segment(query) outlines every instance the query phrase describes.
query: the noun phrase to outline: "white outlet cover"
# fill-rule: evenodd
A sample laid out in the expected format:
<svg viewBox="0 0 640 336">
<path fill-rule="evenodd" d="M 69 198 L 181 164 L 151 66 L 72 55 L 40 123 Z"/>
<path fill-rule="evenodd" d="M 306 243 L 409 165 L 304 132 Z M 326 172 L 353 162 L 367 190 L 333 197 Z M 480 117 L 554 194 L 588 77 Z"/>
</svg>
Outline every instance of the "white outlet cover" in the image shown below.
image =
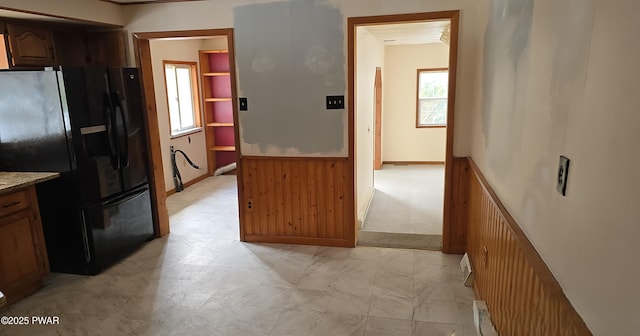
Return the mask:
<svg viewBox="0 0 640 336">
<path fill-rule="evenodd" d="M 474 278 L 472 267 L 467 253 L 465 253 L 460 263 L 460 265 L 463 277 L 464 285 L 468 287 L 472 287 Z"/>
</svg>

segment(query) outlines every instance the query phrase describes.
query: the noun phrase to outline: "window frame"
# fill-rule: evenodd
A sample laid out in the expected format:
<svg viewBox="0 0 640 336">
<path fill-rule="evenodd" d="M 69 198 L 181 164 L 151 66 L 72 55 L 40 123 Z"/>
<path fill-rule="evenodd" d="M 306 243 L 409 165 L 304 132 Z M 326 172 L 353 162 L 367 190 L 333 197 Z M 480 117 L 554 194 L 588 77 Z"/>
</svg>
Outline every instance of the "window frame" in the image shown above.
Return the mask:
<svg viewBox="0 0 640 336">
<path fill-rule="evenodd" d="M 165 90 L 165 95 L 167 106 L 167 113 L 169 124 L 169 132 L 172 140 L 173 139 L 200 132 L 203 130 L 202 123 L 202 112 L 200 100 L 200 89 L 198 73 L 198 62 L 192 61 L 162 60 L 163 65 L 162 68 Z M 192 101 L 194 122 L 194 126 L 190 128 L 182 129 L 179 131 L 173 132 L 171 125 L 171 113 L 170 109 L 166 70 L 167 65 L 172 65 L 184 68 L 185 66 L 189 67 L 191 80 Z"/>
<path fill-rule="evenodd" d="M 416 128 L 447 128 L 447 121 L 442 124 L 421 124 L 420 121 L 420 77 L 421 73 L 428 72 L 446 72 L 448 76 L 447 86 L 447 95 L 446 99 L 447 103 L 447 115 L 446 119 L 448 120 L 449 109 L 450 103 L 449 105 L 450 77 L 449 68 L 448 67 L 444 68 L 427 68 L 417 69 L 416 84 Z M 443 99 L 441 98 L 432 98 L 435 99 Z"/>
</svg>

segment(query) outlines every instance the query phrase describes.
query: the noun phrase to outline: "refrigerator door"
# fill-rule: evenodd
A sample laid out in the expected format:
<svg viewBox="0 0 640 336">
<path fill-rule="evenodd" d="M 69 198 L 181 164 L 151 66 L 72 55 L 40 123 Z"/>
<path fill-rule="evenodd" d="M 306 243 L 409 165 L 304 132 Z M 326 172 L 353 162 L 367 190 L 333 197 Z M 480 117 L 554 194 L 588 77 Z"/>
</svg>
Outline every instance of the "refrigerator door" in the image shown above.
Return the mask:
<svg viewBox="0 0 640 336">
<path fill-rule="evenodd" d="M 124 190 L 128 190 L 148 182 L 147 157 L 143 113 L 145 107 L 143 103 L 138 68 L 110 68 L 109 73 L 109 80 L 111 95 L 116 117 L 116 125 L 118 132 L 118 144 L 122 174 L 122 178 Z"/>
<path fill-rule="evenodd" d="M 120 171 L 120 161 L 117 138 L 116 112 L 112 102 L 109 90 L 106 68 L 63 68 L 59 79 L 64 103 L 63 107 L 69 111 L 77 168 L 76 180 L 77 188 L 83 204 L 94 204 L 118 195 L 124 191 Z"/>
<path fill-rule="evenodd" d="M 68 119 L 61 107 L 61 102 L 56 75 L 54 71 L 9 71 L 0 73 L 0 171 L 47 171 L 66 172 L 72 169 L 72 158 L 69 153 L 71 144 L 67 142 Z"/>
<path fill-rule="evenodd" d="M 146 241 L 152 238 L 154 232 L 152 223 L 149 191 L 147 186 L 143 186 L 113 200 L 82 210 L 83 224 L 85 231 L 85 258 L 89 265 L 88 274 L 97 274 L 103 269 L 124 257 L 140 246 Z"/>
</svg>

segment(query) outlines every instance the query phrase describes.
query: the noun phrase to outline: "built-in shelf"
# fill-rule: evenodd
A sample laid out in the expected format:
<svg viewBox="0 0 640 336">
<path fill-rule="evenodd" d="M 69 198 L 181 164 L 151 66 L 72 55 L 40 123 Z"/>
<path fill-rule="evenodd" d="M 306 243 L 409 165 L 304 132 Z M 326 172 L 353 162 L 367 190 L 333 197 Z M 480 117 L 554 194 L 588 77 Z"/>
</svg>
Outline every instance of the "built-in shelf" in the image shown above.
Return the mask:
<svg viewBox="0 0 640 336">
<path fill-rule="evenodd" d="M 235 146 L 215 146 L 209 149 L 211 151 L 231 151 L 231 152 L 235 151 Z"/>
<path fill-rule="evenodd" d="M 207 98 L 206 97 L 205 102 L 220 102 L 231 101 L 231 98 Z"/>
<path fill-rule="evenodd" d="M 210 175 L 213 175 L 216 169 L 226 166 L 236 161 L 235 132 L 233 109 L 233 92 L 232 87 L 231 64 L 227 50 L 201 50 L 199 54 L 201 80 L 203 84 L 202 89 L 204 101 L 205 139 L 208 150 L 207 159 Z"/>
<path fill-rule="evenodd" d="M 230 74 L 230 72 L 209 72 L 201 74 L 206 77 L 223 76 L 229 76 Z"/>
<path fill-rule="evenodd" d="M 210 122 L 212 123 L 208 123 L 207 126 L 214 127 L 230 127 L 234 126 L 234 124 L 230 122 Z"/>
<path fill-rule="evenodd" d="M 228 53 L 228 50 L 200 50 L 200 53 L 203 54 L 223 54 Z"/>
</svg>

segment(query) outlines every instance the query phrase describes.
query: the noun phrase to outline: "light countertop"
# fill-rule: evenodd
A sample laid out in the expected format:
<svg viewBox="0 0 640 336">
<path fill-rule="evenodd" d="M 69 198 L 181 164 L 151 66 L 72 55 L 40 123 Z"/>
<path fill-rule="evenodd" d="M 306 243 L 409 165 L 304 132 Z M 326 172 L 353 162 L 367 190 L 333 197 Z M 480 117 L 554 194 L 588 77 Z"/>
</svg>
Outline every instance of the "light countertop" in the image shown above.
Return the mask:
<svg viewBox="0 0 640 336">
<path fill-rule="evenodd" d="M 21 189 L 25 187 L 49 180 L 59 177 L 59 173 L 29 172 L 0 172 L 0 195 Z"/>
</svg>

